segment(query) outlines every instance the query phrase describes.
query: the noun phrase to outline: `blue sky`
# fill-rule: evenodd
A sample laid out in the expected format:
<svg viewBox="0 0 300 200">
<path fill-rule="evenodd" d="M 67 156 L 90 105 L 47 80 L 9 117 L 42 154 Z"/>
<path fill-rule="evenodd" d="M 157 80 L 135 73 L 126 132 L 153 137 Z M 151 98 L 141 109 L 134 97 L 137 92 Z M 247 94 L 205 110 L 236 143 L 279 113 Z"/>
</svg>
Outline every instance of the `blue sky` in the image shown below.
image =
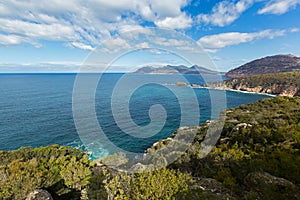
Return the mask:
<svg viewBox="0 0 300 200">
<path fill-rule="evenodd" d="M 188 49 L 194 55 L 205 53 L 212 60 L 219 71 L 227 71 L 249 61 L 269 55 L 282 54 L 292 54 L 300 56 L 300 0 L 171 0 L 160 1 L 156 0 L 124 0 L 120 1 L 94 0 L 87 1 L 81 0 L 66 1 L 54 0 L 42 2 L 31 0 L 18 1 L 14 0 L 1 0 L 0 5 L 0 72 L 77 71 L 80 66 L 96 54 L 100 65 L 102 60 L 105 65 L 112 59 L 122 53 L 141 48 L 159 48 L 174 52 L 183 57 L 189 54 Z M 176 61 L 173 54 L 152 51 L 141 51 L 139 56 L 134 53 L 129 53 L 126 59 L 119 59 L 113 63 L 120 68 L 111 71 L 122 71 L 126 65 L 142 65 L 143 57 L 148 59 L 144 64 L 168 64 L 186 64 L 181 58 Z M 125 32 L 144 34 L 144 36 L 119 36 Z M 150 35 L 149 28 L 157 28 L 151 39 L 145 39 L 145 35 Z M 209 65 L 209 62 L 197 63 L 199 59 L 192 59 L 192 64 Z M 190 39 L 202 47 L 196 50 L 191 43 Z M 161 30 L 170 30 L 160 34 L 156 34 Z M 173 31 L 179 33 L 171 36 Z M 182 35 L 187 35 L 185 39 Z"/>
</svg>

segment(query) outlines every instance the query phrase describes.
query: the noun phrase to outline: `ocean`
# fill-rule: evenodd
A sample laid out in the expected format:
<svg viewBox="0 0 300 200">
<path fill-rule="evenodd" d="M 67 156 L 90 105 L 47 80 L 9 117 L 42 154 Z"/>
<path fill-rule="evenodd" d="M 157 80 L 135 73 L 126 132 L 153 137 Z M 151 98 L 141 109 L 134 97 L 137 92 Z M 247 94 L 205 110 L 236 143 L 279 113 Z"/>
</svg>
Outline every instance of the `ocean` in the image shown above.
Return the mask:
<svg viewBox="0 0 300 200">
<path fill-rule="evenodd" d="M 243 104 L 251 103 L 270 96 L 260 94 L 240 93 L 242 92 L 212 90 L 204 88 L 193 88 L 175 85 L 176 81 L 182 81 L 182 75 L 152 75 L 130 74 L 125 81 L 121 81 L 125 74 L 111 73 L 102 75 L 95 92 L 95 105 L 91 104 L 96 112 L 96 116 L 99 124 L 108 139 L 116 146 L 126 151 L 137 152 L 143 152 L 155 142 L 168 136 L 181 126 L 194 126 L 211 119 L 215 119 L 222 109 L 234 107 Z M 72 102 L 74 91 L 74 84 L 78 74 L 0 74 L 0 150 L 11 150 L 26 146 L 38 147 L 54 144 L 73 146 L 85 150 L 92 151 L 92 160 L 112 153 L 109 149 L 92 147 L 93 143 L 87 144 L 82 142 L 76 128 L 74 120 Z M 138 137 L 127 134 L 131 129 L 132 123 L 142 128 L 151 125 L 158 132 L 152 133 L 144 132 L 150 137 Z M 201 85 L 205 82 L 200 75 L 184 75 L 184 79 L 190 84 L 194 83 Z M 226 99 L 220 99 L 214 100 L 216 109 L 212 109 L 212 94 L 217 97 L 225 94 Z M 86 79 L 99 77 L 99 74 L 83 74 Z M 89 116 L 87 111 L 86 130 L 89 131 Z M 207 75 L 207 80 L 213 81 L 216 75 Z M 85 104 L 90 102 L 82 102 L 81 110 L 85 112 Z M 156 109 L 149 109 L 154 105 L 161 105 Z M 129 112 L 129 116 L 125 114 L 127 109 Z M 201 112 L 196 118 L 197 111 Z M 182 122 L 183 114 L 186 119 Z M 198 102 L 192 101 L 193 97 Z M 137 90 L 129 90 L 135 87 Z M 163 107 L 164 113 L 160 113 Z M 96 142 L 101 143 L 101 140 Z"/>
</svg>

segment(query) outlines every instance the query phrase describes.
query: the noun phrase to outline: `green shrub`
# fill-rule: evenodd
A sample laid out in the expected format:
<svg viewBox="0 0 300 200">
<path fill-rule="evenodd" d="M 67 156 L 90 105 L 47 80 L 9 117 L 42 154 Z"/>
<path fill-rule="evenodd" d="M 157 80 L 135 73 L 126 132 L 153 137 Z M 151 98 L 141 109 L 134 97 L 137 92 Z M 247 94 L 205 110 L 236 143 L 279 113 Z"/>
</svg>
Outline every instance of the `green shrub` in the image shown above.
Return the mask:
<svg viewBox="0 0 300 200">
<path fill-rule="evenodd" d="M 42 147 L 34 149 L 30 148 L 22 148 L 18 150 L 9 152 L 1 152 L 1 159 L 2 161 L 0 165 L 0 199 L 24 199 L 27 194 L 38 188 L 44 188 L 50 191 L 52 195 L 58 198 L 63 195 L 73 192 L 77 194 L 88 185 L 91 174 L 92 165 L 89 160 L 86 154 L 79 150 L 68 147 L 61 147 L 57 145 L 46 147 Z"/>
<path fill-rule="evenodd" d="M 106 187 L 110 195 L 115 199 L 167 199 L 173 199 L 180 194 L 183 199 L 185 193 L 188 191 L 189 187 L 193 182 L 191 176 L 182 173 L 177 171 L 164 168 L 151 172 L 147 172 L 135 174 L 130 175 L 122 173 L 115 177 L 110 181 Z"/>
</svg>

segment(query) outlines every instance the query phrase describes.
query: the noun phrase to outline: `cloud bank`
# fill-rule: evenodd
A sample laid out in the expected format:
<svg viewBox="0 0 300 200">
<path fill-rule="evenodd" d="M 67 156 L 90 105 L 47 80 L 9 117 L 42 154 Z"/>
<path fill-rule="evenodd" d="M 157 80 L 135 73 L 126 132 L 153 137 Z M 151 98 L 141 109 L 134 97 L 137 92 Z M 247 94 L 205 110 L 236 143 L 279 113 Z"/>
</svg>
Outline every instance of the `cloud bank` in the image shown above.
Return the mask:
<svg viewBox="0 0 300 200">
<path fill-rule="evenodd" d="M 292 9 L 294 9 L 299 3 L 300 5 L 300 0 L 272 0 L 266 4 L 265 7 L 264 7 L 257 12 L 260 14 L 276 14 L 278 15 L 283 14 L 287 12 Z"/>
<path fill-rule="evenodd" d="M 198 13 L 191 16 L 185 8 L 191 4 L 191 0 L 148 0 L 144 1 L 136 0 L 109 1 L 103 0 L 92 0 L 88 1 L 82 0 L 63 1 L 57 0 L 39 2 L 32 0 L 25 0 L 21 1 L 13 0 L 2 0 L 0 3 L 0 46 L 18 45 L 24 43 L 30 44 L 38 48 L 42 47 L 42 41 L 58 41 L 69 47 L 82 49 L 88 51 L 95 51 L 96 47 L 103 45 L 108 46 L 104 50 L 109 51 L 115 48 L 128 48 L 131 46 L 125 41 L 117 41 L 113 38 L 116 34 L 135 30 L 132 33 L 127 35 L 127 39 L 135 39 L 138 33 L 148 34 L 146 27 L 156 27 L 184 31 L 194 27 L 196 32 L 197 28 L 205 25 L 223 27 L 227 26 L 235 22 L 245 12 L 257 2 L 264 6 L 254 13 L 257 14 L 274 14 L 278 15 L 283 14 L 291 10 L 300 4 L 300 0 L 273 0 L 269 1 L 255 0 L 223 0 L 218 3 L 207 13 Z M 281 30 L 273 32 L 270 30 L 264 30 L 252 33 L 233 32 L 221 33 L 200 38 L 198 42 L 210 52 L 214 52 L 224 47 L 252 41 L 264 38 L 271 38 L 283 35 L 287 31 Z M 156 38 L 153 42 L 169 45 L 173 45 L 183 49 L 189 49 L 186 45 L 174 40 L 172 41 L 165 39 Z M 150 45 L 142 42 L 135 47 L 141 47 L 146 48 Z"/>
<path fill-rule="evenodd" d="M 255 1 L 256 0 L 241 0 L 237 2 L 231 1 L 227 1 L 227 0 L 219 3 L 215 6 L 213 7 L 212 12 L 211 14 L 198 14 L 197 19 L 198 23 L 211 24 L 213 25 L 222 27 L 230 24 L 240 17 L 241 14 L 245 11 L 252 6 Z"/>
<path fill-rule="evenodd" d="M 262 31 L 249 33 L 233 32 L 224 33 L 207 36 L 205 36 L 199 39 L 198 42 L 206 51 L 211 52 L 215 52 L 220 49 L 230 46 L 253 41 L 256 40 L 265 38 L 270 39 L 272 39 L 279 36 L 282 36 L 288 31 L 284 30 L 264 30 Z"/>
<path fill-rule="evenodd" d="M 146 21 L 155 25 L 160 28 L 181 29 L 187 28 L 191 26 L 193 20 L 181 9 L 188 4 L 188 0 L 164 0 L 166 1 L 152 0 L 147 1 L 131 0 L 116 1 L 96 0 L 86 1 L 82 0 L 66 1 L 61 1 L 57 0 L 38 2 L 31 0 L 18 1 L 4 0 L 0 2 L 0 33 L 6 33 L 0 35 L 0 45 L 8 45 L 24 43 L 29 43 L 40 47 L 39 40 L 60 41 L 65 42 L 74 47 L 86 50 L 92 50 L 104 40 L 111 38 L 116 33 L 124 27 L 128 29 L 142 27 L 140 24 Z"/>
</svg>

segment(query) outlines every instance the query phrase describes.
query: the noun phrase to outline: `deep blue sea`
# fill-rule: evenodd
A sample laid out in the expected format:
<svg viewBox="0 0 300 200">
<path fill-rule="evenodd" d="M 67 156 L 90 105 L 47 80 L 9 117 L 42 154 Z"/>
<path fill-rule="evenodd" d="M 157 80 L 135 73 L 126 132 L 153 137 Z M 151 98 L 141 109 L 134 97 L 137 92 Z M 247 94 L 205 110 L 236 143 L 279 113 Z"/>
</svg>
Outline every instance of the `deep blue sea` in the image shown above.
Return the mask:
<svg viewBox="0 0 300 200">
<path fill-rule="evenodd" d="M 100 126 L 110 140 L 119 147 L 127 151 L 138 152 L 142 152 L 158 140 L 167 137 L 180 126 L 185 125 L 196 125 L 210 119 L 215 118 L 216 114 L 211 111 L 212 102 L 211 97 L 212 93 L 216 95 L 225 91 L 211 90 L 203 88 L 195 88 L 181 87 L 174 84 L 181 80 L 178 75 L 145 75 L 131 74 L 130 81 L 122 84 L 122 88 L 116 92 L 115 88 L 117 83 L 124 74 L 103 74 L 95 92 L 95 105 L 96 115 Z M 17 149 L 22 146 L 30 146 L 35 147 L 56 144 L 74 146 L 80 148 L 85 149 L 76 130 L 72 110 L 72 97 L 74 84 L 77 74 L 0 74 L 0 150 L 8 150 Z M 142 127 L 152 122 L 149 116 L 149 109 L 152 105 L 159 104 L 166 110 L 166 117 L 164 125 L 158 133 L 146 138 L 140 138 L 131 136 L 125 133 L 115 121 L 112 110 L 112 96 L 115 95 L 114 104 L 120 106 L 116 108 L 119 113 L 125 112 L 122 106 L 128 107 L 130 114 L 129 118 L 136 124 Z M 226 106 L 221 104 L 214 112 L 218 112 L 226 107 L 235 107 L 239 105 L 254 102 L 263 98 L 269 98 L 270 96 L 229 91 L 226 91 Z M 182 112 L 182 101 L 186 105 L 187 117 L 194 115 L 195 104 L 190 103 L 192 98 L 192 94 L 198 102 L 200 113 L 198 120 L 189 120 L 180 125 L 180 121 Z M 201 85 L 205 82 L 200 75 L 184 75 L 188 82 Z M 142 85 L 130 95 L 129 101 L 126 100 L 129 92 L 129 88 L 137 82 L 146 82 L 147 84 Z M 95 149 L 92 151 L 94 158 L 112 153 L 105 149 Z M 94 74 L 84 74 L 85 77 L 94 77 L 100 75 Z M 214 81 L 214 74 L 208 76 L 209 81 Z M 153 116 L 159 118 L 159 114 L 154 111 Z M 192 90 L 193 94 L 187 92 Z"/>
</svg>

